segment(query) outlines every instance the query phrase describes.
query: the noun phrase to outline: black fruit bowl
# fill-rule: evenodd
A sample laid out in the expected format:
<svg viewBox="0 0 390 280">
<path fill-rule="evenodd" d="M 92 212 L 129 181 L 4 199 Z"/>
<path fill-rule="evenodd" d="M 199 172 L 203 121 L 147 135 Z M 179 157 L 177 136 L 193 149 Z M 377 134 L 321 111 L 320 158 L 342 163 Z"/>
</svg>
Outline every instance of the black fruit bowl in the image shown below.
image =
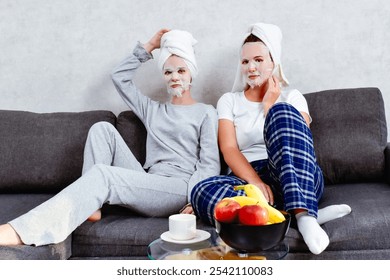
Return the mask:
<svg viewBox="0 0 390 280">
<path fill-rule="evenodd" d="M 283 240 L 289 229 L 291 218 L 290 214 L 286 212 L 282 212 L 287 220 L 280 223 L 258 226 L 238 224 L 239 223 L 225 223 L 216 221 L 216 230 L 222 240 L 230 247 L 240 252 L 252 253 L 270 249 L 274 247 Z"/>
</svg>

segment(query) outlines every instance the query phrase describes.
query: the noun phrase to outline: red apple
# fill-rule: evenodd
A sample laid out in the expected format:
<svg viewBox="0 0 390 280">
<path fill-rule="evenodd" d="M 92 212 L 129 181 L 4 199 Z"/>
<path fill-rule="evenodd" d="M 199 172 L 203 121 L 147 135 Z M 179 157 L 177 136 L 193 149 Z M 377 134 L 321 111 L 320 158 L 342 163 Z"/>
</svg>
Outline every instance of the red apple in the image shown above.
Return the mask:
<svg viewBox="0 0 390 280">
<path fill-rule="evenodd" d="M 238 217 L 239 221 L 241 224 L 250 225 L 266 225 L 269 220 L 269 214 L 267 209 L 266 208 L 259 205 L 248 205 L 241 207 L 239 211 L 238 212 Z"/>
<path fill-rule="evenodd" d="M 237 220 L 238 214 L 239 209 L 241 208 L 240 204 L 236 201 L 230 198 L 224 198 L 216 204 L 214 212 L 214 216 L 216 220 L 220 222 L 231 223 Z"/>
</svg>

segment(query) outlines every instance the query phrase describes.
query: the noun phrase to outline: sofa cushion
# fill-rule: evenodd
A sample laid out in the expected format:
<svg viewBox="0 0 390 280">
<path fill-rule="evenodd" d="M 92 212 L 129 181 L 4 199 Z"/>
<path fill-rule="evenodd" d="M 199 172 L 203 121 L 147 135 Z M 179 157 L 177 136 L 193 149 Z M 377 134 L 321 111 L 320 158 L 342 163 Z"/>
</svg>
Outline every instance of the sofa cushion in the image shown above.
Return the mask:
<svg viewBox="0 0 390 280">
<path fill-rule="evenodd" d="M 71 255 L 71 246 L 72 238 L 70 235 L 66 240 L 57 244 L 52 244 L 45 246 L 41 246 L 37 247 L 33 246 L 0 246 L 0 260 L 5 260 L 9 259 L 16 260 L 53 260 L 68 259 Z M 4 224 L 17 217 L 25 213 L 53 196 L 52 194 L 25 194 L 22 193 L 18 194 L 1 194 L 0 197 L 1 212 L 0 219 L 0 224 Z"/>
<path fill-rule="evenodd" d="M 305 94 L 313 121 L 311 125 L 317 159 L 323 171 L 326 184 L 336 184 L 340 183 L 383 180 L 385 162 L 384 151 L 387 143 L 387 130 L 383 99 L 380 90 L 376 88 L 359 88 L 353 89 L 330 90 Z"/>
<path fill-rule="evenodd" d="M 38 113 L 19 111 L 0 110 L 0 153 L 2 157 L 0 164 L 0 192 L 4 193 L 31 192 L 57 192 L 77 179 L 81 174 L 83 159 L 83 153 L 85 142 L 89 128 L 98 121 L 106 121 L 115 125 L 116 116 L 110 111 L 93 111 L 72 113 L 68 112 L 60 113 Z"/>
<path fill-rule="evenodd" d="M 0 197 L 1 212 L 0 219 L 0 224 L 6 223 L 15 218 L 23 214 L 49 199 L 54 195 L 52 194 L 33 194 L 19 193 L 17 194 L 1 194 Z"/>
<path fill-rule="evenodd" d="M 162 233 L 168 230 L 168 218 L 144 217 L 140 216 L 128 209 L 120 206 L 106 205 L 103 208 L 102 220 L 92 223 L 87 221 L 77 228 L 73 234 L 72 255 L 73 259 L 89 257 L 90 258 L 104 258 L 133 259 L 131 258 L 143 259 L 147 258 L 147 247 L 154 240 L 159 238 Z M 197 228 L 210 231 L 216 235 L 214 227 L 203 224 L 198 218 L 197 223 Z"/>
<path fill-rule="evenodd" d="M 345 258 L 360 258 L 364 259 L 373 258 L 390 259 L 390 239 L 387 237 L 390 231 L 390 217 L 387 210 L 390 209 L 390 186 L 385 183 L 358 183 L 356 184 L 344 184 L 327 186 L 319 206 L 321 208 L 333 204 L 338 204 L 345 203 L 351 206 L 352 212 L 347 216 L 328 222 L 322 226 L 330 238 L 330 243 L 325 252 L 317 256 L 310 253 L 301 236 L 295 228 L 291 228 L 288 233 L 286 239 L 289 244 L 291 254 L 297 253 L 300 258 L 322 259 L 323 258 L 333 257 L 338 259 Z M 374 250 L 382 254 L 373 254 Z M 355 255 L 347 255 L 348 251 Z M 345 252 L 339 254 L 336 252 Z"/>
<path fill-rule="evenodd" d="M 70 258 L 71 254 L 71 245 L 72 239 L 70 235 L 66 240 L 61 243 L 37 247 L 24 245 L 25 246 L 0 246 L 0 260 L 65 260 Z"/>
<path fill-rule="evenodd" d="M 141 258 L 145 258 L 147 254 L 147 247 L 150 242 L 158 238 L 162 233 L 168 229 L 168 220 L 165 218 L 149 218 L 138 216 L 125 215 L 103 215 L 103 219 L 98 222 L 92 223 L 87 221 L 77 228 L 73 234 L 72 255 L 73 258 L 82 257 L 122 257 L 137 256 Z"/>
</svg>

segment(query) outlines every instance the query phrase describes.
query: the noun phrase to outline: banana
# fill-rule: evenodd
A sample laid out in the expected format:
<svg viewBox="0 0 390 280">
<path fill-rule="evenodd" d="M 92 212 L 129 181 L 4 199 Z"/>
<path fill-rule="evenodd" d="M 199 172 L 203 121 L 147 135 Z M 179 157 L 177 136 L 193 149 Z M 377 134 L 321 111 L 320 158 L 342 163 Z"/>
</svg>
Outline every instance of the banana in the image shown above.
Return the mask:
<svg viewBox="0 0 390 280">
<path fill-rule="evenodd" d="M 253 205 L 258 203 L 258 200 L 252 197 L 246 196 L 237 196 L 233 197 L 229 197 L 232 199 L 236 201 L 240 204 L 241 207 L 247 205 Z"/>
<path fill-rule="evenodd" d="M 284 215 L 278 210 L 270 205 L 268 203 L 265 197 L 259 188 L 254 185 L 250 184 L 246 185 L 235 186 L 234 189 L 237 190 L 244 190 L 246 195 L 251 198 L 253 198 L 258 201 L 258 204 L 267 209 L 269 213 L 269 222 L 272 223 L 279 223 L 284 221 L 285 219 Z"/>
</svg>

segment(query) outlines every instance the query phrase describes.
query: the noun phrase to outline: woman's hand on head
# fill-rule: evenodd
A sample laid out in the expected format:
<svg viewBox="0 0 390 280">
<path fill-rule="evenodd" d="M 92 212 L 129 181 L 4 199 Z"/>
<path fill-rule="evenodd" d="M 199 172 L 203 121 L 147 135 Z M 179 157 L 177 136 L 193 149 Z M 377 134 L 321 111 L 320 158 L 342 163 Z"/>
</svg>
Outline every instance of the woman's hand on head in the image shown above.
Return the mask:
<svg viewBox="0 0 390 280">
<path fill-rule="evenodd" d="M 144 48 L 150 53 L 154 50 L 160 48 L 160 44 L 161 38 L 164 34 L 170 31 L 170 29 L 169 29 L 163 28 L 165 29 L 161 29 L 155 33 L 152 37 L 148 42 L 144 44 Z"/>
</svg>

